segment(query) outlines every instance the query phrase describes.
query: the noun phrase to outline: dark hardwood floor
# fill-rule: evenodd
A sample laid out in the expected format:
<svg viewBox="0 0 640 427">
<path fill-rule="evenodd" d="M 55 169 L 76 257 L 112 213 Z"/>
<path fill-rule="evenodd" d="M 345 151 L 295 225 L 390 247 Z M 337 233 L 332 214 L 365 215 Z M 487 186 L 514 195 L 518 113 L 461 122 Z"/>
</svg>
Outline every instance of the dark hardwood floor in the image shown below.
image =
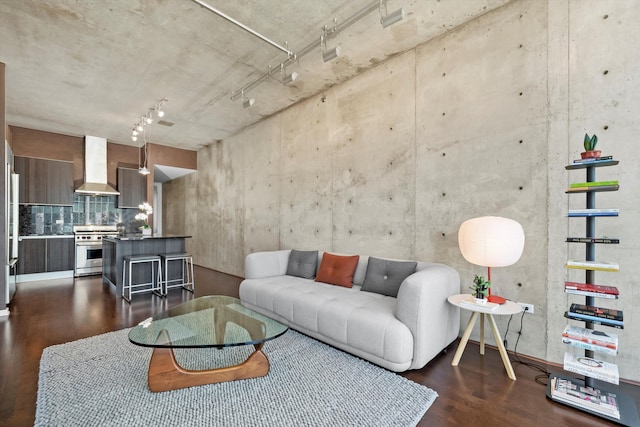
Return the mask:
<svg viewBox="0 0 640 427">
<path fill-rule="evenodd" d="M 130 305 L 116 296 L 114 291 L 97 277 L 20 284 L 10 308 L 11 315 L 0 319 L 0 426 L 28 426 L 34 423 L 35 415 L 39 361 L 43 349 L 49 346 L 132 326 L 146 318 L 194 296 L 188 292 L 174 289 L 166 300 L 149 294 L 136 295 Z M 437 357 L 422 370 L 405 372 L 405 377 L 436 390 L 439 396 L 421 421 L 419 426 L 591 426 L 616 425 L 550 401 L 545 396 L 545 387 L 535 382 L 535 377 L 541 373 L 523 364 L 513 363 L 518 380 L 508 380 L 497 350 L 488 347 L 485 356 L 480 356 L 477 344 L 469 344 L 458 367 L 452 367 L 451 362 L 457 345 L 456 341 L 446 353 Z M 196 296 L 219 294 L 238 296 L 239 278 L 196 267 Z M 636 401 L 640 403 L 640 388 L 624 384 L 622 388 L 633 395 Z"/>
</svg>

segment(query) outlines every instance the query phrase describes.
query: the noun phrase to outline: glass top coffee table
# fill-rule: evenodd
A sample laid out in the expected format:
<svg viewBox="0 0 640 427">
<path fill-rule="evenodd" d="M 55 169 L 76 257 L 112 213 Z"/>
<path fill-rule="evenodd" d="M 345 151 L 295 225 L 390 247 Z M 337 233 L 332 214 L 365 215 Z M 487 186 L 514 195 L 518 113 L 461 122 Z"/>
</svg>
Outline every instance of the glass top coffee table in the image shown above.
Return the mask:
<svg viewBox="0 0 640 427">
<path fill-rule="evenodd" d="M 266 356 L 261 350 L 264 342 L 279 337 L 289 329 L 286 325 L 244 307 L 238 299 L 225 296 L 207 296 L 196 298 L 143 321 L 129 332 L 129 339 L 133 344 L 154 348 L 149 365 L 148 382 L 151 391 L 158 392 L 228 381 L 260 377 L 266 375 L 269 370 L 269 362 Z M 233 366 L 204 370 L 189 370 L 182 367 L 177 363 L 173 350 L 179 348 L 220 348 L 245 345 L 253 345 L 256 349 L 243 363 Z M 237 326 L 228 328 L 229 323 Z"/>
</svg>

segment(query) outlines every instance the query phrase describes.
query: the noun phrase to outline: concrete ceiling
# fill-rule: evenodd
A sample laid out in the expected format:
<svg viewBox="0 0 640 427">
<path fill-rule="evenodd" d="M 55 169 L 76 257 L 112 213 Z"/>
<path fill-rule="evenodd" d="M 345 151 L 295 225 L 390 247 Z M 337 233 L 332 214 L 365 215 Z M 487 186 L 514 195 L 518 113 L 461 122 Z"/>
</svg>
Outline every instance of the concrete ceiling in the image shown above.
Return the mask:
<svg viewBox="0 0 640 427">
<path fill-rule="evenodd" d="M 305 0 L 276 2 L 272 0 L 202 0 L 280 45 L 287 44 L 294 53 L 319 40 L 325 26 L 342 25 L 348 18 L 369 5 L 375 6 L 371 12 L 327 42 L 329 48 L 341 46 L 341 55 L 335 60 L 324 64 L 319 47 L 287 67 L 287 72 L 296 71 L 299 79 L 287 86 L 270 76 L 245 94 L 256 101 L 252 108 L 243 108 L 241 99 L 231 100 L 231 94 L 255 80 L 287 59 L 287 54 L 239 28 L 191 0 L 1 0 L 0 5 L 0 62 L 6 63 L 6 118 L 9 125 L 75 136 L 97 135 L 119 144 L 140 145 L 131 140 L 131 131 L 138 119 L 163 98 L 168 98 L 164 120 L 174 126 L 164 126 L 155 122 L 147 127 L 146 140 L 159 144 L 194 150 L 223 139 L 260 120 L 356 75 L 394 55 L 401 53 L 506 3 L 511 0 L 387 0 L 389 13 L 403 7 L 406 15 L 403 21 L 383 29 L 375 0 Z"/>
</svg>

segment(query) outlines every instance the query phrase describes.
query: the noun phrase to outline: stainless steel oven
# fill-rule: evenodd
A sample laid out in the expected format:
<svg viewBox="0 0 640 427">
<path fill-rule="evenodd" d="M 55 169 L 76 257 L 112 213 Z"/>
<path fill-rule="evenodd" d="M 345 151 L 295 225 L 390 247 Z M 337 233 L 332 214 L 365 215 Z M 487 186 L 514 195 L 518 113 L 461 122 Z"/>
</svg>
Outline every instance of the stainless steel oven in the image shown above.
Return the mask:
<svg viewBox="0 0 640 427">
<path fill-rule="evenodd" d="M 74 227 L 75 241 L 75 277 L 89 275 L 98 275 L 102 273 L 102 237 L 105 235 L 117 235 L 116 226 L 97 226 L 88 225 L 84 226 L 78 226 Z"/>
</svg>

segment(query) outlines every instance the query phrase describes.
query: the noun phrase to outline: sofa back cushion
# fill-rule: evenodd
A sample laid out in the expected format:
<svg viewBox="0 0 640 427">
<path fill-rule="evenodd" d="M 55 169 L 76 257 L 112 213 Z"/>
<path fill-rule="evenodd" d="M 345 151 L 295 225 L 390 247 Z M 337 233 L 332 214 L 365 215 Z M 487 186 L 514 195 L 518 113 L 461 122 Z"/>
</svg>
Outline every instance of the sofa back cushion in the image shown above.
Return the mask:
<svg viewBox="0 0 640 427">
<path fill-rule="evenodd" d="M 286 274 L 292 276 L 300 277 L 308 279 L 312 279 L 316 276 L 316 272 L 318 259 L 318 251 L 301 251 L 292 249 L 289 256 Z"/>
<path fill-rule="evenodd" d="M 365 276 L 362 287 L 362 291 L 372 292 L 393 297 L 397 297 L 400 286 L 404 279 L 416 271 L 417 262 L 399 261 L 381 259 L 373 257 L 369 257 Z"/>
<path fill-rule="evenodd" d="M 347 256 L 340 256 L 325 252 L 322 257 L 322 259 L 315 281 L 346 287 L 352 287 L 354 273 L 359 259 L 359 255 Z"/>
</svg>

